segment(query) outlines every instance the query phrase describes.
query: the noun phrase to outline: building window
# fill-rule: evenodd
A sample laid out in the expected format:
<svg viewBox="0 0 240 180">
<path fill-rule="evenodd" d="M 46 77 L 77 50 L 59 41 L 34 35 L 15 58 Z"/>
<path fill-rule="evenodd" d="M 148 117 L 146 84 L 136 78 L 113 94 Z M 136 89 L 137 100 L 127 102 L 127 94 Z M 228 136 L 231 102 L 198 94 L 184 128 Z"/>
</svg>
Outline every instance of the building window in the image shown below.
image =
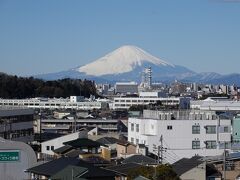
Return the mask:
<svg viewBox="0 0 240 180">
<path fill-rule="evenodd" d="M 230 149 L 231 147 L 231 142 L 219 142 L 219 149 Z"/>
<path fill-rule="evenodd" d="M 54 146 L 51 146 L 51 150 L 53 151 L 54 150 Z"/>
<path fill-rule="evenodd" d="M 49 151 L 50 150 L 50 146 L 46 146 L 46 150 Z"/>
<path fill-rule="evenodd" d="M 170 124 L 168 127 L 167 125 L 167 130 L 172 130 L 172 126 Z"/>
<path fill-rule="evenodd" d="M 200 141 L 192 141 L 192 149 L 200 149 Z"/>
<path fill-rule="evenodd" d="M 136 132 L 139 132 L 139 124 L 136 124 Z"/>
<path fill-rule="evenodd" d="M 131 138 L 131 143 L 134 143 L 134 138 Z"/>
<path fill-rule="evenodd" d="M 217 147 L 216 141 L 206 141 L 206 149 L 216 149 L 216 145 Z"/>
<path fill-rule="evenodd" d="M 131 131 L 134 131 L 134 123 L 131 123 Z"/>
<path fill-rule="evenodd" d="M 224 128 L 224 133 L 228 133 L 229 131 L 228 132 L 228 127 L 226 125 Z"/>
<path fill-rule="evenodd" d="M 200 126 L 198 125 L 193 125 L 192 128 L 192 134 L 200 134 Z"/>
<path fill-rule="evenodd" d="M 206 126 L 206 133 L 209 134 L 216 134 L 216 126 Z"/>
<path fill-rule="evenodd" d="M 139 144 L 139 139 L 136 139 L 136 144 Z"/>
</svg>

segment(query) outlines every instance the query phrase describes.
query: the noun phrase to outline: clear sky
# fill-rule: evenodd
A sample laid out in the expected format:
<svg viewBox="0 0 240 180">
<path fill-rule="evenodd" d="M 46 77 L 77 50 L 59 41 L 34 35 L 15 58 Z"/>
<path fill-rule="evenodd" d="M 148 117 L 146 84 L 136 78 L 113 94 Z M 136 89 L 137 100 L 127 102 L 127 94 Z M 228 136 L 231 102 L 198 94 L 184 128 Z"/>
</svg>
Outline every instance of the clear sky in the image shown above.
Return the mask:
<svg viewBox="0 0 240 180">
<path fill-rule="evenodd" d="M 212 71 L 225 74 L 230 73 L 240 73 L 240 0 L 34 0 L 0 0 L 0 71 L 11 74 L 24 75 L 32 75 L 65 70 L 85 64 L 95 60 L 100 57 L 123 45 L 135 45 L 164 60 L 175 64 L 185 66 L 197 72 L 208 72 Z"/>
</svg>

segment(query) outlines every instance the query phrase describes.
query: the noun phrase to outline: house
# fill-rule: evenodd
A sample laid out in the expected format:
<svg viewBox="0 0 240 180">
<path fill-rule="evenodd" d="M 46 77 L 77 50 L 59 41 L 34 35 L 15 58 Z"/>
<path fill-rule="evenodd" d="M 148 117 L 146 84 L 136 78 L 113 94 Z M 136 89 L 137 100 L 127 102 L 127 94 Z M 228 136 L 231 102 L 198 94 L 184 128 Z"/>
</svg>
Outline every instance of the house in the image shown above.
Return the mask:
<svg viewBox="0 0 240 180">
<path fill-rule="evenodd" d="M 64 146 L 61 147 L 57 149 L 53 150 L 56 156 L 60 157 L 64 156 L 65 157 L 78 157 L 86 161 L 97 162 L 101 163 L 106 164 L 106 160 L 109 161 L 110 161 L 111 158 L 110 149 L 102 144 L 96 141 L 90 140 L 92 139 L 83 138 L 79 138 L 71 141 L 65 142 L 64 141 Z"/>
<path fill-rule="evenodd" d="M 130 156 L 123 160 L 122 162 L 123 164 L 130 163 L 135 163 L 143 165 L 155 165 L 157 164 L 157 160 L 151 158 L 147 156 L 141 155 L 143 154 L 136 154 L 131 156 Z"/>
<path fill-rule="evenodd" d="M 128 142 L 123 142 L 121 141 L 117 143 L 117 157 L 120 158 L 122 157 L 125 158 L 130 155 L 132 154 L 136 154 L 136 145 L 133 144 Z"/>
<path fill-rule="evenodd" d="M 188 179 L 195 180 L 221 180 L 222 178 L 222 173 L 216 168 L 214 164 L 210 163 L 212 161 L 208 158 L 204 158 L 199 156 L 194 156 L 191 158 L 183 158 L 173 164 L 172 165 L 173 169 L 182 180 L 190 180 Z"/>
<path fill-rule="evenodd" d="M 27 169 L 26 171 L 30 173 L 33 180 L 34 179 L 51 179 L 51 177 L 58 177 L 60 176 L 62 178 L 63 173 L 65 177 L 70 180 L 75 179 L 82 179 L 103 180 L 114 180 L 116 176 L 114 172 L 104 169 L 97 167 L 82 160 L 78 158 L 62 157 L 57 159 L 37 166 Z"/>
<path fill-rule="evenodd" d="M 138 168 L 142 167 L 144 166 L 136 163 L 127 163 L 125 164 L 121 164 L 113 166 L 108 167 L 105 169 L 110 170 L 116 173 L 116 180 L 127 180 L 127 177 L 128 173 L 132 170 L 134 170 Z"/>
<path fill-rule="evenodd" d="M 200 156 L 195 156 L 191 158 L 183 158 L 176 162 L 172 165 L 173 169 L 182 180 L 190 180 L 188 179 L 197 180 L 206 180 L 206 162 L 202 160 Z"/>
<path fill-rule="evenodd" d="M 109 148 L 113 150 L 116 149 L 117 145 L 117 144 L 119 141 L 120 140 L 113 137 L 103 137 L 97 140 L 98 143 L 99 141 L 99 143 L 107 145 Z"/>
<path fill-rule="evenodd" d="M 50 177 L 50 179 L 58 179 L 71 180 L 75 179 L 73 180 L 85 180 L 87 179 L 80 177 L 82 176 L 86 173 L 88 173 L 88 168 L 81 167 L 77 166 L 70 165 L 66 167 L 60 171 Z"/>
<path fill-rule="evenodd" d="M 50 155 L 54 155 L 54 150 L 59 148 L 65 145 L 62 143 L 73 140 L 80 138 L 86 138 L 87 136 L 87 132 L 84 130 L 83 130 L 75 133 L 73 133 L 63 136 L 53 139 L 46 141 L 41 143 L 41 153 L 44 154 Z"/>
<path fill-rule="evenodd" d="M 224 157 L 223 155 L 219 156 L 210 157 L 207 159 L 207 163 L 214 166 L 220 174 L 222 174 L 223 177 L 225 177 L 225 179 L 239 179 L 240 175 L 240 152 L 232 153 L 228 154 L 226 150 L 226 152 L 225 163 L 226 167 L 224 172 Z"/>
</svg>

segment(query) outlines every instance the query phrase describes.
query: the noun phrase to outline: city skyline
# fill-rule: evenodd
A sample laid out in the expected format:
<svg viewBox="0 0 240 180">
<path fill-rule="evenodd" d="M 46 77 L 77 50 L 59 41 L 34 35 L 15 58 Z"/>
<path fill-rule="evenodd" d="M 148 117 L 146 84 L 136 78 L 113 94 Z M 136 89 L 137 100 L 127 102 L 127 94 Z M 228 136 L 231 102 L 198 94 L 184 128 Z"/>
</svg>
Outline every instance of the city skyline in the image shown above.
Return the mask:
<svg viewBox="0 0 240 180">
<path fill-rule="evenodd" d="M 238 50 L 240 46 L 240 39 L 239 35 L 240 29 L 240 25 L 238 21 L 240 14 L 240 1 L 209 0 L 201 1 L 195 1 L 185 0 L 180 2 L 174 1 L 126 1 L 128 0 L 114 2 L 108 0 L 100 1 L 3 1 L 0 2 L 0 22 L 2 27 L 0 30 L 0 58 L 1 65 L 0 72 L 25 76 L 55 72 L 66 70 L 89 63 L 97 59 L 119 47 L 128 44 L 137 46 L 162 59 L 170 63 L 184 66 L 196 72 L 215 72 L 224 74 L 235 73 L 239 72 L 237 65 L 238 60 L 240 57 Z"/>
</svg>

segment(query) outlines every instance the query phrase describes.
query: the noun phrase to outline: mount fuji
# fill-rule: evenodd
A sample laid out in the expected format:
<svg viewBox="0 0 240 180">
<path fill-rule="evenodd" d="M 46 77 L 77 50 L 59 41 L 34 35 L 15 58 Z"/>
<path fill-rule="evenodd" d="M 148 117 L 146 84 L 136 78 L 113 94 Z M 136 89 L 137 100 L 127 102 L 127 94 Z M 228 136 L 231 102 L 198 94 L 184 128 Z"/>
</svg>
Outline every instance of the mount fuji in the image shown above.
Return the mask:
<svg viewBox="0 0 240 180">
<path fill-rule="evenodd" d="M 152 77 L 153 81 L 157 81 L 168 82 L 175 80 L 180 80 L 189 82 L 212 83 L 216 84 L 219 83 L 240 84 L 239 80 L 240 74 L 224 75 L 218 74 L 213 72 L 201 73 L 197 73 L 185 67 L 179 65 L 175 65 L 154 56 L 140 48 L 135 46 L 126 45 L 119 48 L 92 62 L 91 63 L 68 70 L 55 73 L 44 74 L 35 76 L 35 77 L 47 80 L 53 80 L 67 78 L 76 78 L 93 80 L 99 83 L 113 83 L 117 81 L 134 81 L 138 82 L 141 81 L 141 75 L 144 68 L 148 67 L 152 67 Z"/>
<path fill-rule="evenodd" d="M 36 77 L 48 80 L 60 79 L 65 78 L 82 78 L 94 80 L 98 82 L 102 82 L 131 81 L 137 81 L 137 82 L 141 80 L 141 74 L 144 68 L 151 67 L 153 72 L 153 80 L 160 81 L 158 80 L 165 81 L 173 80 L 177 78 L 179 79 L 183 79 L 187 77 L 195 75 L 196 73 L 182 66 L 172 64 L 152 55 L 140 48 L 135 46 L 128 46 L 123 46 L 92 62 L 88 64 L 74 68 L 69 70 L 56 73 L 37 75 Z"/>
</svg>

